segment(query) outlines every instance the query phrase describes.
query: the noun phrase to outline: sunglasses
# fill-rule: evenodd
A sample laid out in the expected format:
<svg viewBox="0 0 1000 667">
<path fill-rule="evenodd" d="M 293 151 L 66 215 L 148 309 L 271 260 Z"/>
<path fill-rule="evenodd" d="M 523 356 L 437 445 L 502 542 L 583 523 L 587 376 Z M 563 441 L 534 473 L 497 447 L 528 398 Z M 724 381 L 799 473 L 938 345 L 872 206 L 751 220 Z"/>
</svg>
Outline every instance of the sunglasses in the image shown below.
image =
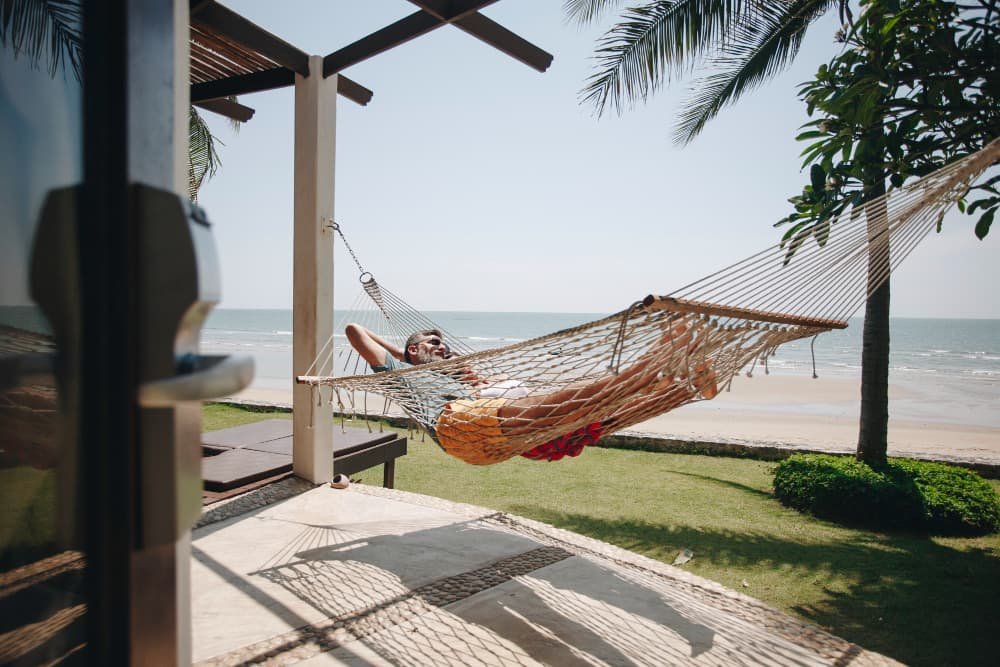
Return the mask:
<svg viewBox="0 0 1000 667">
<path fill-rule="evenodd" d="M 439 338 L 428 338 L 419 342 L 426 343 L 433 347 L 437 347 L 443 345 L 443 341 Z"/>
</svg>

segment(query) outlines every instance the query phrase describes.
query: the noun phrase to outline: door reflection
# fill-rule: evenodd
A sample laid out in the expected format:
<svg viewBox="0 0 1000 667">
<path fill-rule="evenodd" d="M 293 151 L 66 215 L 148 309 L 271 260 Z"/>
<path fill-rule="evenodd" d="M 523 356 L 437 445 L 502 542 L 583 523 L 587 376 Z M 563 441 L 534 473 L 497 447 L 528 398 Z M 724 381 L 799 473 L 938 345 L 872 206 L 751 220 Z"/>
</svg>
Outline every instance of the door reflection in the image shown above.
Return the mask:
<svg viewBox="0 0 1000 667">
<path fill-rule="evenodd" d="M 59 389 L 78 372 L 32 294 L 31 265 L 35 236 L 48 192 L 82 182 L 82 28 L 80 3 L 5 2 L 0 20 L 0 259 L 0 664 L 55 664 L 83 656 L 85 602 L 83 592 L 84 555 L 75 547 L 80 536 L 74 520 L 79 505 L 75 429 L 65 420 L 73 399 Z M 57 271 L 72 259 L 55 254 L 43 257 L 42 271 Z M 72 328 L 60 335 L 76 335 Z"/>
</svg>

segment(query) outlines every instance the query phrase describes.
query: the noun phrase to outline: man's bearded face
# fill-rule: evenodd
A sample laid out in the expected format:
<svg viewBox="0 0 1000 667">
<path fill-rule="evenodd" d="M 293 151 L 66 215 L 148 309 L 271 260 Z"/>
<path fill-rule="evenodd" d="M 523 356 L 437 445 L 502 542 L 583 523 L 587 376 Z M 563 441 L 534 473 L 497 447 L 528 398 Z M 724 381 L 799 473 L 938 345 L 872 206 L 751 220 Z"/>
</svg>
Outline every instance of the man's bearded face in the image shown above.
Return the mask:
<svg viewBox="0 0 1000 667">
<path fill-rule="evenodd" d="M 412 362 L 416 365 L 430 363 L 444 359 L 448 349 L 443 343 L 440 338 L 433 336 L 425 339 L 410 348 L 409 355 Z"/>
</svg>

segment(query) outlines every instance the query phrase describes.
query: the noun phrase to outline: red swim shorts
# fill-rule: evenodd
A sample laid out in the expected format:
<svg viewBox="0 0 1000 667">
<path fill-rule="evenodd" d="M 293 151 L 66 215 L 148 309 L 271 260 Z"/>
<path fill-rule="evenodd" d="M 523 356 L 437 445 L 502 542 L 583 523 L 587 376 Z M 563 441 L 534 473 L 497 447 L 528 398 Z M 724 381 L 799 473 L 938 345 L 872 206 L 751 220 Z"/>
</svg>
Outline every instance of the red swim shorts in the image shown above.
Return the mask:
<svg viewBox="0 0 1000 667">
<path fill-rule="evenodd" d="M 546 461 L 557 461 L 566 456 L 574 457 L 579 455 L 585 446 L 592 445 L 598 441 L 602 434 L 602 422 L 595 422 L 580 428 L 572 432 L 536 446 L 520 455 L 533 460 Z"/>
</svg>

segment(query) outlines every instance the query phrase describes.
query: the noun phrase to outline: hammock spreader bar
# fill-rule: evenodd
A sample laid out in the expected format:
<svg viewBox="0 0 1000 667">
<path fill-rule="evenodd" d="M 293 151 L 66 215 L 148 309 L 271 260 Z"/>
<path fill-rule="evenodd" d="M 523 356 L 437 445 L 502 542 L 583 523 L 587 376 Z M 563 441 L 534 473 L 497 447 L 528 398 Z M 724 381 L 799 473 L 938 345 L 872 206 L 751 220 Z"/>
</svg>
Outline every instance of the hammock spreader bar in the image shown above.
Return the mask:
<svg viewBox="0 0 1000 667">
<path fill-rule="evenodd" d="M 668 296 L 661 296 L 649 295 L 643 301 L 643 305 L 648 308 L 664 310 L 679 313 L 691 313 L 761 322 L 818 328 L 826 330 L 837 329 L 846 329 L 848 325 L 847 321 L 818 318 L 812 318 L 727 306 L 720 306 L 713 304 L 694 301 Z"/>
</svg>

